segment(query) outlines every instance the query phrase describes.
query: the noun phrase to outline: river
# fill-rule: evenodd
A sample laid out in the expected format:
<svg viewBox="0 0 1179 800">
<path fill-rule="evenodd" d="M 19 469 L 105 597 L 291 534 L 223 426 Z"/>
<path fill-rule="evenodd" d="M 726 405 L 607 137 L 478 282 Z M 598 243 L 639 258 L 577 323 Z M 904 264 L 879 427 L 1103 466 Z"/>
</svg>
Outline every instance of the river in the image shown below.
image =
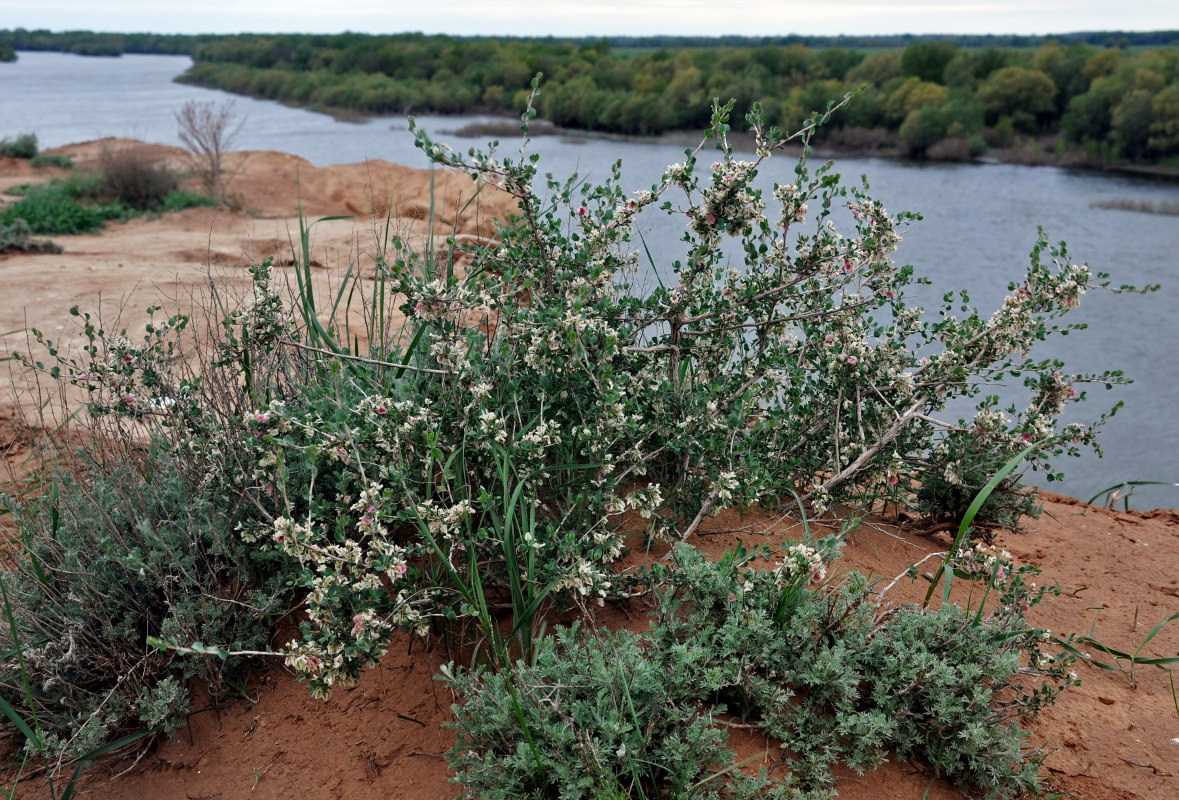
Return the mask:
<svg viewBox="0 0 1179 800">
<path fill-rule="evenodd" d="M 1060 463 L 1066 481 L 1044 487 L 1085 499 L 1113 484 L 1128 480 L 1179 481 L 1179 422 L 1176 417 L 1179 382 L 1179 217 L 1100 207 L 1111 200 L 1179 205 L 1179 184 L 1137 177 L 996 164 L 918 165 L 880 159 L 846 158 L 836 168 L 851 179 L 868 174 L 874 196 L 892 210 L 915 210 L 925 218 L 908 232 L 897 258 L 935 282 L 926 295 L 930 304 L 948 290 L 968 289 L 972 301 L 988 315 L 1001 301 L 1008 283 L 1021 277 L 1040 225 L 1052 241 L 1066 240 L 1073 259 L 1112 274 L 1114 284 L 1162 284 L 1162 290 L 1145 296 L 1090 293 L 1075 316 L 1090 328 L 1053 341 L 1036 355 L 1061 357 L 1069 370 L 1088 373 L 1121 368 L 1135 383 L 1096 393 L 1066 418 L 1084 419 L 1122 399 L 1126 405 L 1104 429 L 1104 459 L 1089 456 Z M 179 146 L 173 113 L 188 100 L 233 100 L 245 124 L 234 144 L 239 149 L 268 149 L 294 153 L 320 166 L 374 159 L 424 166 L 403 118 L 373 118 L 358 122 L 337 121 L 329 116 L 172 82 L 190 64 L 188 57 L 156 56 L 89 58 L 64 54 L 22 52 L 16 64 L 0 64 L 0 138 L 35 131 L 43 148 L 107 136 L 124 136 Z M 682 147 L 652 142 L 548 135 L 534 140 L 531 150 L 541 155 L 541 169 L 562 177 L 576 170 L 591 179 L 605 177 L 614 161 L 622 158 L 624 186 L 648 187 L 670 162 L 682 160 Z M 419 117 L 418 123 L 461 151 L 485 142 L 446 134 L 472 119 Z M 1179 507 L 1179 487 L 1141 487 L 1129 501 L 1136 508 Z M 659 260 L 675 258 L 677 232 L 656 227 L 647 241 Z M 771 162 L 783 181 L 790 180 L 793 161 L 787 158 Z"/>
</svg>

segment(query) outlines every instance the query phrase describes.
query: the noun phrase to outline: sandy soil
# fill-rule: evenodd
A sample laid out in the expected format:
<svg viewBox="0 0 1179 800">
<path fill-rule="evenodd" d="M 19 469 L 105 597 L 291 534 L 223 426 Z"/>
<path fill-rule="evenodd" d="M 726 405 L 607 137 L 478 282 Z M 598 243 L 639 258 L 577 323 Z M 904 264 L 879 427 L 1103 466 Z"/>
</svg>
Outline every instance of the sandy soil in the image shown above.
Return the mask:
<svg viewBox="0 0 1179 800">
<path fill-rule="evenodd" d="M 321 168 L 294 156 L 268 151 L 248 151 L 227 156 L 228 193 L 240 210 L 201 208 L 109 225 L 100 234 L 51 237 L 64 248 L 63 254 L 0 254 L 0 274 L 5 292 L 0 303 L 0 359 L 14 351 L 29 353 L 30 330 L 37 329 L 56 342 L 77 343 L 77 327 L 67 313 L 72 306 L 91 312 L 111 336 L 125 327 L 133 341 L 142 336 L 148 305 L 160 304 L 166 312 L 192 313 L 195 299 L 211 281 L 227 292 L 248 290 L 248 267 L 272 256 L 279 280 L 294 281 L 292 249 L 301 254 L 300 217 L 309 225 L 310 256 L 321 308 L 328 308 L 346 275 L 364 277 L 353 286 L 359 295 L 371 291 L 375 260 L 397 236 L 419 250 L 429 245 L 443 251 L 448 235 L 463 243 L 494 235 L 496 219 L 508 216 L 515 203 L 504 193 L 486 185 L 478 192 L 469 176 L 451 172 L 431 172 L 378 161 Z M 0 158 L 0 205 L 18 199 L 1 193 L 15 184 L 46 181 L 62 170 L 33 170 L 26 161 Z M 96 163 L 105 150 L 145 145 L 121 139 L 106 139 L 53 150 L 70 156 L 81 167 Z M 146 144 L 149 154 L 181 168 L 191 166 L 183 149 Z M 364 327 L 355 301 L 347 319 L 336 320 L 364 339 Z M 0 392 L 10 393 L 15 378 L 0 370 Z"/>
<path fill-rule="evenodd" d="M 446 655 L 405 638 L 353 688 L 337 691 L 326 701 L 315 700 L 279 666 L 261 667 L 247 688 L 251 699 L 198 697 L 190 724 L 177 740 L 117 756 L 88 773 L 86 795 L 111 800 L 138 798 L 400 798 L 412 800 L 455 796 L 442 756 L 454 740 L 445 727 L 453 697 L 431 677 Z M 245 267 L 267 255 L 289 260 L 289 239 L 295 231 L 296 170 L 307 215 L 361 214 L 359 218 L 315 227 L 313 253 L 325 278 L 338 280 L 351 262 L 369 270 L 383 234 L 385 197 L 397 197 L 395 225 L 415 236 L 425 232 L 430 180 L 426 173 L 381 163 L 314 169 L 298 159 L 274 153 L 235 154 L 232 191 L 253 214 L 200 210 L 113 226 L 100 236 L 60 237 L 63 255 L 0 255 L 5 294 L 0 306 L 0 332 L 37 326 L 53 337 L 70 336 L 64 311 L 75 304 L 122 316 L 133 329 L 142 325 L 142 307 L 162 296 L 165 303 L 184 303 L 192 288 L 212 279 L 243 288 Z M 1059 633 L 1089 634 L 1120 650 L 1134 651 L 1154 625 L 1179 610 L 1179 513 L 1107 511 L 1054 495 L 1044 495 L 1046 514 L 1023 533 L 1000 533 L 996 541 L 1022 561 L 1043 566 L 1042 584 L 1059 584 L 1063 593 L 1035 610 L 1035 621 Z M 1082 663 L 1076 667 L 1083 681 L 1031 726 L 1033 740 L 1050 750 L 1042 772 L 1047 786 L 1086 800 L 1165 800 L 1179 796 L 1179 718 L 1169 674 L 1154 667 L 1111 673 Z M 918 536 L 902 528 L 874 520 L 853 535 L 840 565 L 891 579 L 947 542 Z M 963 798 L 968 796 L 911 763 L 891 764 L 866 776 L 844 775 L 838 786 L 841 796 L 866 800 Z M 741 540 L 748 544 L 793 535 L 790 521 L 726 514 L 708 522 L 693 542 L 712 554 Z M 444 179 L 439 224 L 475 236 L 488 234 L 490 217 L 509 208 L 505 197 L 486 192 L 476 212 L 451 213 L 460 194 L 472 187 L 464 176 Z M 27 453 L 30 433 L 13 406 L 29 404 L 28 387 L 19 377 L 0 387 L 0 456 L 18 465 Z M 746 731 L 733 729 L 732 744 L 743 758 L 763 753 L 772 765 L 777 747 Z M 1171 623 L 1145 647 L 1144 656 L 1179 656 L 1179 624 Z M 605 608 L 598 624 L 627 625 L 644 615 L 638 603 L 632 609 Z M 47 176 L 0 162 L 0 187 Z M 889 594 L 894 601 L 919 599 L 926 584 L 903 579 Z M 108 141 L 64 149 L 76 158 L 93 157 Z M 4 337 L 5 348 L 24 348 L 27 336 L 21 331 Z"/>
</svg>

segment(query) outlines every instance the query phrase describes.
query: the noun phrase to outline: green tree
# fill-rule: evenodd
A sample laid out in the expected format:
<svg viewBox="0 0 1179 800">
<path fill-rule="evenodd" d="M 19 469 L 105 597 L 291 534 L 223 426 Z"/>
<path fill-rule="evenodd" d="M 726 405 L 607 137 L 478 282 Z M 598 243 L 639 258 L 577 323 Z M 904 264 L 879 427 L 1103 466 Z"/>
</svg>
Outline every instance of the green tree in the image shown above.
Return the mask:
<svg viewBox="0 0 1179 800">
<path fill-rule="evenodd" d="M 1034 68 L 1047 75 L 1052 79 L 1058 90 L 1057 101 L 1057 114 L 1063 114 L 1072 98 L 1088 90 L 1091 81 L 1082 75 L 1088 57 L 1093 53 L 1092 48 L 1085 45 L 1075 45 L 1066 49 L 1055 42 L 1048 42 L 1038 49 L 1032 63 Z"/>
<path fill-rule="evenodd" d="M 893 50 L 873 54 L 848 71 L 844 77 L 847 82 L 854 85 L 865 83 L 879 87 L 894 78 L 899 78 L 902 74 L 901 62 L 902 54 L 898 51 Z"/>
<path fill-rule="evenodd" d="M 948 117 L 940 106 L 925 106 L 909 113 L 900 127 L 898 134 L 909 155 L 922 158 L 930 147 L 947 136 L 948 125 Z"/>
<path fill-rule="evenodd" d="M 849 70 L 861 63 L 865 57 L 864 53 L 853 50 L 841 48 L 826 48 L 818 52 L 818 58 L 827 69 L 831 77 L 837 80 L 843 80 L 847 74 Z"/>
<path fill-rule="evenodd" d="M 927 106 L 938 106 L 947 100 L 950 94 L 949 89 L 936 83 L 924 81 L 917 77 L 910 77 L 903 81 L 891 94 L 885 102 L 885 112 L 888 119 L 894 123 L 904 121 L 913 112 Z"/>
<path fill-rule="evenodd" d="M 1179 153 L 1179 84 L 1172 84 L 1155 95 L 1152 104 L 1154 120 L 1151 125 L 1148 146 L 1151 151 L 1162 156 Z"/>
<path fill-rule="evenodd" d="M 981 50 L 959 50 L 945 69 L 943 76 L 943 83 L 950 88 L 963 88 L 973 90 L 977 88 L 977 84 L 998 70 L 1009 65 L 1011 56 L 1010 51 L 1004 51 L 991 47 Z"/>
<path fill-rule="evenodd" d="M 1054 114 L 1057 88 L 1050 77 L 1040 71 L 1017 66 L 1010 66 L 999 70 L 988 78 L 978 89 L 978 98 L 982 103 L 989 120 L 993 121 L 1007 114 L 1019 120 L 1020 112 L 1030 116 L 1038 122 L 1042 122 Z"/>
<path fill-rule="evenodd" d="M 1079 142 L 1104 140 L 1109 133 L 1111 114 L 1113 108 L 1126 91 L 1121 81 L 1112 75 L 1096 79 L 1088 91 L 1073 98 L 1068 105 L 1068 110 L 1061 120 L 1061 130 L 1068 139 Z"/>
<path fill-rule="evenodd" d="M 947 41 L 933 40 L 922 40 L 909 45 L 903 52 L 901 60 L 902 74 L 909 76 L 915 76 L 924 81 L 941 84 L 943 80 L 947 65 L 952 61 L 958 50 L 957 46 Z"/>
<path fill-rule="evenodd" d="M 1113 109 L 1111 115 L 1111 137 L 1124 156 L 1134 159 L 1142 158 L 1147 153 L 1151 127 L 1154 123 L 1153 94 L 1146 89 L 1136 89 L 1125 95 Z"/>
</svg>

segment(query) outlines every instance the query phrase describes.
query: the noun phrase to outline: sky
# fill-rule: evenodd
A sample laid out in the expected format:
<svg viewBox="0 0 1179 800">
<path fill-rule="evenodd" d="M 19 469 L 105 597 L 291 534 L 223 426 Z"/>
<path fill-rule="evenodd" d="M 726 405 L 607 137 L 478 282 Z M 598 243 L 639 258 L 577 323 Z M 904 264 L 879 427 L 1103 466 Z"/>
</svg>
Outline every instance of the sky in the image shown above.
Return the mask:
<svg viewBox="0 0 1179 800">
<path fill-rule="evenodd" d="M 1179 28 L 1179 0 L 897 0 L 743 0 L 737 3 L 720 0 L 596 0 L 551 2 L 512 0 L 207 0 L 179 4 L 164 0 L 0 0 L 0 28 L 176 33 L 301 32 L 339 32 L 347 30 L 372 33 L 420 32 L 462 35 L 578 36 L 667 34 L 676 35 L 779 35 L 794 34 L 993 33 L 1042 34 L 1100 30 L 1142 31 Z"/>
</svg>

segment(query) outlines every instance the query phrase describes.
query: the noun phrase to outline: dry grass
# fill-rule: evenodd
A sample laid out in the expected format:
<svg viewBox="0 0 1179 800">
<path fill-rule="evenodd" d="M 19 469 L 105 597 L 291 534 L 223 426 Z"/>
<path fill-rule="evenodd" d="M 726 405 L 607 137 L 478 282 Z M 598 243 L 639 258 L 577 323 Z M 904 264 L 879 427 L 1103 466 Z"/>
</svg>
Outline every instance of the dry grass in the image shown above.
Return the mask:
<svg viewBox="0 0 1179 800">
<path fill-rule="evenodd" d="M 1157 202 L 1142 200 L 1136 200 L 1128 198 L 1116 198 L 1092 202 L 1090 207 L 1106 209 L 1115 209 L 1167 215 L 1179 216 L 1179 203 L 1163 201 Z"/>
</svg>

